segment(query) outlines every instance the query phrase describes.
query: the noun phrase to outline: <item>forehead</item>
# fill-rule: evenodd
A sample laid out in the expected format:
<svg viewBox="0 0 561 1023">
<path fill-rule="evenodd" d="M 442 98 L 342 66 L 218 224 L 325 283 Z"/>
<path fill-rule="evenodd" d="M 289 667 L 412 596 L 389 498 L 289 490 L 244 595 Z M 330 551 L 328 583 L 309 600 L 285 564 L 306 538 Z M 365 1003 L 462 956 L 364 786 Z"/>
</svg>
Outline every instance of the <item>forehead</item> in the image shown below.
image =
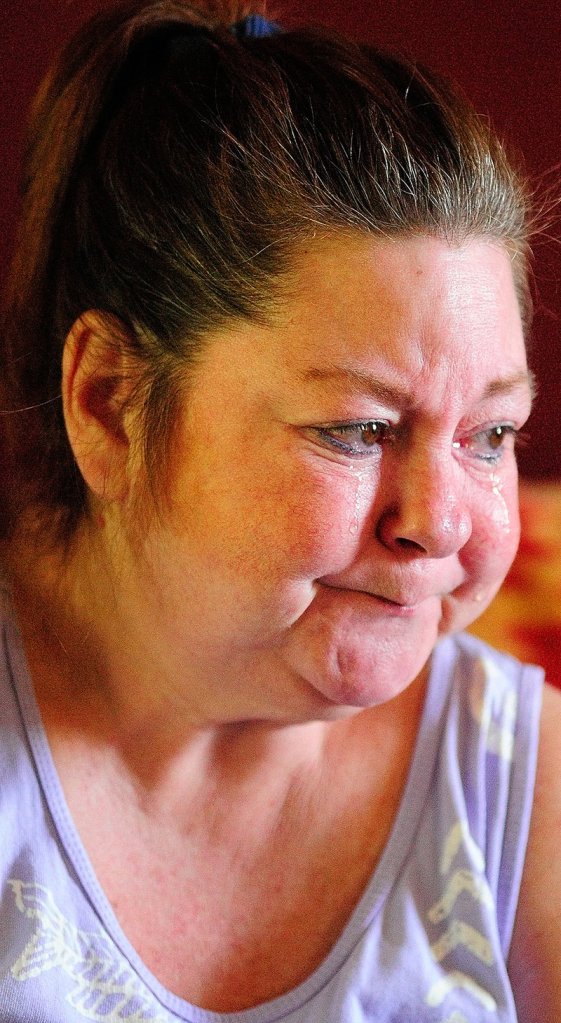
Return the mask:
<svg viewBox="0 0 561 1023">
<path fill-rule="evenodd" d="M 219 390 L 230 399 L 285 400 L 287 395 L 372 394 L 383 399 L 398 393 L 401 403 L 424 406 L 430 414 L 445 405 L 452 414 L 509 381 L 530 395 L 520 312 L 508 252 L 498 244 L 477 238 L 457 246 L 431 237 L 378 238 L 342 233 L 301 243 L 295 251 L 292 268 L 275 305 L 275 319 L 269 326 L 246 322 L 234 325 L 213 338 L 200 367 L 207 388 Z"/>
<path fill-rule="evenodd" d="M 442 326 L 447 316 L 452 320 L 461 314 L 474 323 L 479 319 L 499 328 L 507 322 L 519 332 L 520 317 L 509 253 L 500 243 L 481 239 L 472 239 L 461 245 L 454 245 L 440 239 L 422 236 L 383 238 L 341 234 L 301 244 L 295 251 L 292 293 L 286 302 L 289 318 L 309 316 L 319 317 L 324 324 L 331 321 L 336 328 L 354 325 L 366 328 L 369 321 L 372 328 L 379 322 L 409 333 L 433 315 Z"/>
<path fill-rule="evenodd" d="M 301 245 L 296 254 L 292 293 L 287 300 L 281 329 L 285 332 L 283 354 L 294 370 L 311 379 L 335 380 L 339 368 L 350 383 L 358 385 L 374 364 L 382 369 L 389 386 L 408 380 L 413 384 L 431 383 L 435 394 L 449 383 L 451 374 L 465 372 L 493 376 L 495 370 L 508 377 L 525 376 L 527 369 L 520 311 L 508 252 L 499 244 L 476 238 L 460 246 L 424 236 L 392 239 L 336 236 Z"/>
</svg>

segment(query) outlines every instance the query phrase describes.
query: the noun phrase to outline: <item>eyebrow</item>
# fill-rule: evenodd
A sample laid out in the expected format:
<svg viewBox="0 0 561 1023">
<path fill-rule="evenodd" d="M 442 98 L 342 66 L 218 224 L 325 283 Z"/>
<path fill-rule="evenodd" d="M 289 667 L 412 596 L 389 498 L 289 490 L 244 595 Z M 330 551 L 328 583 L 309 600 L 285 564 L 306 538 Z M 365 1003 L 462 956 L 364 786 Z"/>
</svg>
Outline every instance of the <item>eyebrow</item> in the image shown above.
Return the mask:
<svg viewBox="0 0 561 1023">
<path fill-rule="evenodd" d="M 368 373 L 342 366 L 333 366 L 322 369 L 314 367 L 305 372 L 304 378 L 308 380 L 331 380 L 348 383 L 353 390 L 370 395 L 389 404 L 413 409 L 415 404 L 409 393 L 391 385 Z M 531 371 L 525 370 L 500 378 L 490 381 L 484 389 L 479 400 L 484 401 L 494 396 L 507 394 L 523 388 L 528 389 L 532 402 L 537 390 L 535 378 Z"/>
</svg>

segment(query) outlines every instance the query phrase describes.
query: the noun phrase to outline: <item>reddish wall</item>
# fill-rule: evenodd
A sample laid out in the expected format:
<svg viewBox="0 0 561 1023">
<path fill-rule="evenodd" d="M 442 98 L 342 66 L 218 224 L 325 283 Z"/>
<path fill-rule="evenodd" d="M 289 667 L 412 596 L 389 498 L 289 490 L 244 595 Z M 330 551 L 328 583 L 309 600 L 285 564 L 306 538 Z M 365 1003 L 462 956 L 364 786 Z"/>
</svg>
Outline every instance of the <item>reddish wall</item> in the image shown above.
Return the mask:
<svg viewBox="0 0 561 1023">
<path fill-rule="evenodd" d="M 561 167 L 561 9 L 555 0 L 493 0 L 488 5 L 476 0 L 391 0 L 376 4 L 369 0 L 282 0 L 274 5 L 284 12 L 284 22 L 315 20 L 342 29 L 355 36 L 408 53 L 458 80 L 482 111 L 488 112 L 501 134 L 521 149 L 531 176 L 537 180 L 545 177 L 561 197 L 561 175 L 552 171 L 556 163 Z M 14 231 L 17 203 L 16 185 L 26 107 L 48 61 L 60 43 L 85 16 L 105 5 L 98 0 L 26 0 L 26 4 L 11 0 L 4 6 L 0 61 L 4 102 L 1 112 L 0 134 L 6 145 L 0 168 L 0 272 L 4 272 Z M 532 358 L 541 393 L 531 421 L 531 443 L 521 453 L 521 469 L 526 476 L 541 477 L 561 474 L 561 348 L 559 336 L 561 324 L 561 228 L 559 220 L 553 231 L 556 241 L 540 240 L 536 247 L 537 303 Z"/>
</svg>

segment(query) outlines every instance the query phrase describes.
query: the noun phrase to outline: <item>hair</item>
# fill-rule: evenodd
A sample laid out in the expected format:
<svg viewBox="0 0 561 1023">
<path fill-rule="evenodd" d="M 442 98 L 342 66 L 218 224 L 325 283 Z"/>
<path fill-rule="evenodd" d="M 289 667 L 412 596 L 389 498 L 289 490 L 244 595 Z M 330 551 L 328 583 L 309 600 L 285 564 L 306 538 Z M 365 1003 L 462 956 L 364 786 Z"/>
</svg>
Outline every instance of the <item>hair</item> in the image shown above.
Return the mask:
<svg viewBox="0 0 561 1023">
<path fill-rule="evenodd" d="M 147 477 L 157 489 L 174 415 L 178 374 L 193 361 L 212 332 L 236 319 L 267 320 L 299 240 L 321 232 L 350 229 L 378 236 L 424 234 L 459 242 L 479 235 L 500 241 L 510 253 L 524 318 L 529 316 L 527 276 L 527 197 L 524 184 L 488 124 L 457 91 L 428 70 L 370 47 L 319 31 L 299 30 L 250 39 L 230 27 L 256 10 L 240 0 L 218 0 L 203 7 L 180 0 L 137 0 L 95 18 L 71 41 L 42 86 L 33 110 L 25 168 L 22 223 L 7 296 L 2 342 L 0 431 L 8 460 L 7 536 L 25 509 L 42 509 L 67 539 L 88 507 L 87 493 L 66 435 L 61 402 L 61 356 L 67 332 L 86 309 L 101 310 L 124 325 L 117 337 L 143 371 L 136 396 Z"/>
</svg>

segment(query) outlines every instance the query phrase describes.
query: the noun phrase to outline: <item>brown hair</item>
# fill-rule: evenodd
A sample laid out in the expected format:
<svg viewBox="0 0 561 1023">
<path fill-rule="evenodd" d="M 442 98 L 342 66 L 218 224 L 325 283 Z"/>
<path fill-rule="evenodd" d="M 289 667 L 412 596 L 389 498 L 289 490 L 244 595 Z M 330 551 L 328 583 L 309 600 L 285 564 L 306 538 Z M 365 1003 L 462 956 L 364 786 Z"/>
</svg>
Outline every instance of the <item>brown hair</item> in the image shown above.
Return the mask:
<svg viewBox="0 0 561 1023">
<path fill-rule="evenodd" d="M 9 455 L 11 485 L 7 508 L 12 527 L 23 507 L 45 507 L 67 538 L 87 505 L 86 493 L 66 435 L 60 400 L 62 347 L 71 324 L 87 309 L 103 310 L 124 324 L 123 339 L 144 370 L 139 393 L 146 472 L 156 483 L 171 420 L 177 367 L 188 365 L 209 332 L 237 317 L 266 318 L 280 278 L 289 267 L 295 242 L 307 234 L 339 228 L 386 234 L 426 233 L 456 240 L 483 235 L 501 240 L 511 251 L 524 314 L 528 311 L 526 275 L 526 201 L 524 189 L 488 126 L 450 86 L 426 70 L 365 46 L 315 31 L 286 32 L 263 38 L 245 38 L 229 28 L 251 12 L 251 4 L 224 0 L 202 7 L 177 0 L 138 0 L 94 19 L 68 46 L 40 91 L 33 114 L 25 173 L 23 218 L 6 307 L 2 359 L 2 442 Z"/>
</svg>

